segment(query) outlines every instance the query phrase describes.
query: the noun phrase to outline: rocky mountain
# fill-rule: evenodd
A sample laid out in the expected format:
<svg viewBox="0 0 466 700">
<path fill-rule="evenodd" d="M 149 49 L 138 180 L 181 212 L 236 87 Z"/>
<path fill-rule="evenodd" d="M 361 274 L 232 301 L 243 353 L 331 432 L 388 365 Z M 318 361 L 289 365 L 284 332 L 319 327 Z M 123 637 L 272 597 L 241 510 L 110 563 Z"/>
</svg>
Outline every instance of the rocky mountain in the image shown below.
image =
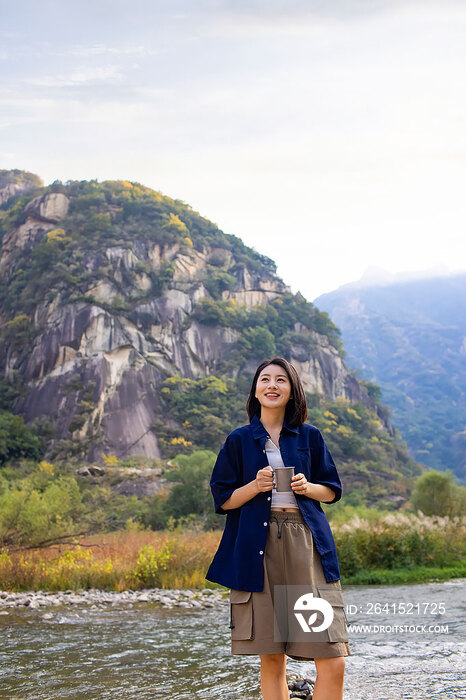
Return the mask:
<svg viewBox="0 0 466 700">
<path fill-rule="evenodd" d="M 245 245 L 236 236 L 225 234 L 181 201 L 174 200 L 135 182 L 57 182 L 44 187 L 33 174 L 0 170 L 0 221 L 1 243 L 0 270 L 1 334 L 0 369 L 4 389 L 11 398 L 11 409 L 47 436 L 47 455 L 55 458 L 73 454 L 91 462 L 107 452 L 121 457 L 136 454 L 161 457 L 159 426 L 176 428 L 183 435 L 183 425 L 170 413 L 164 394 L 168 378 L 178 377 L 193 381 L 222 375 L 246 386 L 257 363 L 274 352 L 287 356 L 299 370 L 307 393 L 358 402 L 378 412 L 387 432 L 394 433 L 385 411 L 345 365 L 339 332 L 329 318 L 299 294 L 294 295 L 276 274 L 274 262 Z"/>
<path fill-rule="evenodd" d="M 393 424 L 401 431 L 413 457 L 420 463 L 440 470 L 451 469 L 461 481 L 465 484 L 466 445 L 466 274 L 368 284 L 366 279 L 360 284 L 352 283 L 315 299 L 314 303 L 326 311 L 341 330 L 349 365 L 360 370 L 365 377 L 379 385 L 382 390 L 382 400 L 391 407 Z"/>
<path fill-rule="evenodd" d="M 40 178 L 37 175 L 19 170 L 4 170 L 0 171 L 0 206 L 11 199 L 11 198 L 28 192 L 42 185 Z"/>
</svg>

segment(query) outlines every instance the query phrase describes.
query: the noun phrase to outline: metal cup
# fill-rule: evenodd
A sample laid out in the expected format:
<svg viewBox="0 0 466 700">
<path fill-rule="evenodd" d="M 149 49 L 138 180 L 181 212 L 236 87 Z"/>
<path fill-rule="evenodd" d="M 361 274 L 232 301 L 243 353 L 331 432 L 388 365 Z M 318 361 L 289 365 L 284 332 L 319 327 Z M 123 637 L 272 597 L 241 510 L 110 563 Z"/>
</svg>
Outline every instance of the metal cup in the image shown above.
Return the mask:
<svg viewBox="0 0 466 700">
<path fill-rule="evenodd" d="M 294 465 L 289 467 L 274 467 L 275 487 L 277 492 L 287 492 L 291 491 L 291 480 L 294 475 Z"/>
</svg>

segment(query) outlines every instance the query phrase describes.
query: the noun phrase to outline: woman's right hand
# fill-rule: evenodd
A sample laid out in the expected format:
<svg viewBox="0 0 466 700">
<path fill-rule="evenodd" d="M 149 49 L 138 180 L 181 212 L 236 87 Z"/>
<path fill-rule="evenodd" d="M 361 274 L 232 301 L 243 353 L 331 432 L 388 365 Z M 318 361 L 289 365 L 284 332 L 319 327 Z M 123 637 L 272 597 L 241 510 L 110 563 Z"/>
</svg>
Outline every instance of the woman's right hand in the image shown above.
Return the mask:
<svg viewBox="0 0 466 700">
<path fill-rule="evenodd" d="M 255 481 L 256 483 L 256 487 L 259 492 L 263 492 L 272 490 L 274 485 L 273 482 L 273 471 L 272 467 L 268 466 L 261 469 L 257 472 Z"/>
<path fill-rule="evenodd" d="M 256 475 L 256 478 L 244 485 L 235 489 L 228 500 L 222 504 L 222 508 L 226 511 L 240 507 L 253 498 L 260 492 L 270 491 L 273 487 L 273 471 L 272 467 L 268 466 L 259 470 Z"/>
</svg>

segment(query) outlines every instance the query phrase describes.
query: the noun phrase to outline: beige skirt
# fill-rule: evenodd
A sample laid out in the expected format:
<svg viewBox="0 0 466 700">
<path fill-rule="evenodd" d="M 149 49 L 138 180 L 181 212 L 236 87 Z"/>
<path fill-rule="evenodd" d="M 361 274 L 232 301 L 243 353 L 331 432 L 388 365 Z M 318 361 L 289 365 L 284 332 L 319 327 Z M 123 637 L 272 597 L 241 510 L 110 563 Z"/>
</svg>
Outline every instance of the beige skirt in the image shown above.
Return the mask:
<svg viewBox="0 0 466 700">
<path fill-rule="evenodd" d="M 341 585 L 339 581 L 326 582 L 320 556 L 314 543 L 312 534 L 299 511 L 271 511 L 264 560 L 264 589 L 260 592 L 230 590 L 231 654 L 269 654 L 284 653 L 295 660 L 307 660 L 351 655 L 348 640 Z M 318 633 L 313 630 L 311 616 L 289 598 L 301 592 L 308 592 L 304 604 L 312 603 L 318 598 L 328 602 L 315 602 L 314 610 L 327 610 L 329 604 L 333 611 L 333 620 L 328 628 Z M 283 631 L 283 596 L 292 607 L 286 612 L 289 628 Z M 302 614 L 299 623 L 296 604 Z"/>
</svg>

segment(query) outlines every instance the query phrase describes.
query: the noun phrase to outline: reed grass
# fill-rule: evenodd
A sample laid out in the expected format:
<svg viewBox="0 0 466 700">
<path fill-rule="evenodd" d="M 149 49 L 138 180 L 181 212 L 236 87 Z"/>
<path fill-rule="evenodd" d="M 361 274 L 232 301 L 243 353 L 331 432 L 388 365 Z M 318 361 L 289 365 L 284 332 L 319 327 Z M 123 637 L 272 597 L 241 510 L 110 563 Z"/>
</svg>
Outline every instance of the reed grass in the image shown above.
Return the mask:
<svg viewBox="0 0 466 700">
<path fill-rule="evenodd" d="M 464 562 L 466 555 L 466 517 L 454 517 L 426 516 L 419 510 L 417 513 L 399 513 L 387 514 L 374 521 L 355 516 L 347 523 L 334 526 L 333 530 L 341 571 L 347 579 L 362 580 L 368 572 L 376 570 L 396 570 L 405 571 L 416 580 L 415 568 L 424 567 L 435 569 L 455 567 Z"/>
<path fill-rule="evenodd" d="M 72 543 L 12 552 L 0 551 L 0 589 L 14 591 L 37 590 L 50 591 L 86 589 L 93 588 L 117 591 L 155 587 L 170 589 L 193 588 L 215 588 L 219 586 L 205 580 L 205 574 L 220 541 L 221 532 L 178 528 L 164 531 L 136 530 L 122 530 L 78 538 Z M 346 523 L 333 526 L 343 584 L 392 584 L 411 583 L 433 579 L 441 580 L 466 575 L 466 518 L 428 517 L 419 512 L 415 514 L 391 514 L 369 520 L 356 516 Z"/>
</svg>

